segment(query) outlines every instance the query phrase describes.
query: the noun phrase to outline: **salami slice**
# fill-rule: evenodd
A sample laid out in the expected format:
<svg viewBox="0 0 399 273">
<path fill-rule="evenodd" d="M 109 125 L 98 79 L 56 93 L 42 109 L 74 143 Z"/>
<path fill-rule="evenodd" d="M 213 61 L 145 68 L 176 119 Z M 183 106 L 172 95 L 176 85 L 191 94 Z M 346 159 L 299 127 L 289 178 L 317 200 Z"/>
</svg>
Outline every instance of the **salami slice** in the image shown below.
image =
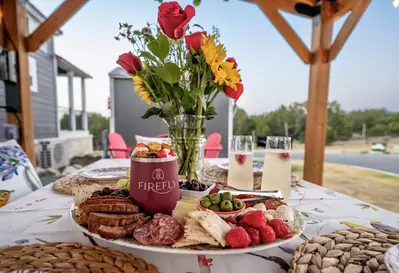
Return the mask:
<svg viewBox="0 0 399 273">
<path fill-rule="evenodd" d="M 284 205 L 288 205 L 284 202 L 279 200 L 265 200 L 264 203 L 266 207 L 266 209 L 271 210 L 276 210 L 279 206 Z"/>
<path fill-rule="evenodd" d="M 161 215 L 151 221 L 150 229 L 150 233 L 153 240 L 155 244 L 160 245 L 168 245 L 176 243 L 184 234 L 184 230 L 182 225 L 180 221 L 170 216 L 166 215 Z"/>
<path fill-rule="evenodd" d="M 155 243 L 151 236 L 150 230 L 150 226 L 152 221 L 150 221 L 145 224 L 135 229 L 133 233 L 133 236 L 140 244 L 145 245 L 154 245 Z"/>
</svg>

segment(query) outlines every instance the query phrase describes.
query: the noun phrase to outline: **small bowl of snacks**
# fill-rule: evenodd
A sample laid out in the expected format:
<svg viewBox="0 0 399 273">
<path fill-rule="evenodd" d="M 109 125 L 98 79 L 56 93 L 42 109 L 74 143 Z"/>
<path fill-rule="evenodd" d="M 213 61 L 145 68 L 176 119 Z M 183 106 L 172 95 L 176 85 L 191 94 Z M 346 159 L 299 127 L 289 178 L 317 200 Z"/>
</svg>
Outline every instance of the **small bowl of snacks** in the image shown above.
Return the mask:
<svg viewBox="0 0 399 273">
<path fill-rule="evenodd" d="M 215 187 L 215 183 L 206 183 L 200 182 L 194 179 L 195 180 L 180 180 L 179 183 L 179 187 L 180 195 L 189 197 L 200 198 L 204 196 L 209 194 L 211 190 Z"/>
<path fill-rule="evenodd" d="M 204 210 L 208 209 L 211 210 L 221 217 L 224 218 L 230 217 L 234 217 L 245 209 L 245 203 L 243 202 L 234 195 L 229 192 L 224 192 L 220 194 L 219 193 L 215 193 L 211 195 L 207 195 L 201 198 L 198 202 L 198 207 L 200 210 Z"/>
</svg>

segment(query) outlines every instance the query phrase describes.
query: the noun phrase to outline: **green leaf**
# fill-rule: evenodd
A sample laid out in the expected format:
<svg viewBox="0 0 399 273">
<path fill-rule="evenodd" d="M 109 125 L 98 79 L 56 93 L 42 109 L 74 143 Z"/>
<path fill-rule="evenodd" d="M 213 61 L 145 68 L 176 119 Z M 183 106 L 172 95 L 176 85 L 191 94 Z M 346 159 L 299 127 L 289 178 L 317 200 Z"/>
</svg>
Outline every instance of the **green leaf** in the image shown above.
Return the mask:
<svg viewBox="0 0 399 273">
<path fill-rule="evenodd" d="M 163 115 L 163 116 L 168 117 L 170 117 L 174 115 L 175 113 L 175 106 L 173 101 L 169 101 L 165 103 L 164 103 L 161 108 Z"/>
<path fill-rule="evenodd" d="M 156 56 L 163 61 L 168 55 L 169 53 L 169 47 L 170 47 L 168 38 L 165 35 L 161 34 L 160 34 L 157 39 L 149 42 L 147 46 L 152 53 Z"/>
<path fill-rule="evenodd" d="M 175 97 L 179 98 L 178 99 L 182 100 L 182 99 L 184 95 L 184 90 L 179 86 L 181 85 L 175 84 L 172 86 L 173 90 L 174 91 L 171 91 L 175 93 Z"/>
<path fill-rule="evenodd" d="M 141 51 L 140 57 L 143 57 L 148 59 L 157 63 L 159 63 L 155 56 L 154 57 L 151 53 L 144 51 L 142 53 Z"/>
<path fill-rule="evenodd" d="M 170 84 L 173 84 L 179 82 L 181 76 L 180 72 L 180 68 L 175 64 L 170 62 L 166 63 L 165 62 L 164 66 L 160 66 L 155 68 L 155 71 L 157 75 L 158 76 L 164 81 Z"/>
<path fill-rule="evenodd" d="M 199 88 L 197 88 L 193 90 L 197 95 L 201 102 L 202 106 L 205 110 L 206 112 L 206 101 L 203 89 Z"/>
<path fill-rule="evenodd" d="M 156 39 L 150 34 L 143 34 L 143 36 L 145 36 L 148 40 L 149 41 L 153 41 Z"/>
<path fill-rule="evenodd" d="M 217 115 L 216 110 L 215 112 L 215 107 L 212 106 L 208 107 L 208 108 L 205 113 L 206 119 L 209 120 L 213 118 Z"/>
<path fill-rule="evenodd" d="M 187 111 L 192 110 L 196 102 L 196 96 L 195 92 L 185 92 L 182 99 L 182 105 L 185 111 Z"/>
<path fill-rule="evenodd" d="M 141 117 L 143 119 L 147 119 L 152 116 L 161 114 L 162 112 L 162 110 L 158 108 L 154 107 L 152 107 L 148 109 Z"/>
</svg>

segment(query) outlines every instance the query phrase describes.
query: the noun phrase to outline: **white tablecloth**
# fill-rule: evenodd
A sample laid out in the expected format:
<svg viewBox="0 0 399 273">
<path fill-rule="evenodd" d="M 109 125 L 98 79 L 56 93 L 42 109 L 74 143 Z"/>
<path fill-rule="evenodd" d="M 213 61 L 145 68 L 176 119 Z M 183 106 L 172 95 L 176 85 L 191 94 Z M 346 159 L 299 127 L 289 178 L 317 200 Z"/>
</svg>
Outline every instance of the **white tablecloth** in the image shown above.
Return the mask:
<svg viewBox="0 0 399 273">
<path fill-rule="evenodd" d="M 288 203 L 301 212 L 307 222 L 305 232 L 301 237 L 281 247 L 254 253 L 250 253 L 242 255 L 216 256 L 170 255 L 118 247 L 106 242 L 87 237 L 73 226 L 68 211 L 73 202 L 71 196 L 61 195 L 54 192 L 50 185 L 17 200 L 0 209 L 0 248 L 4 247 L 42 242 L 79 242 L 86 245 L 97 244 L 110 247 L 127 252 L 133 252 L 138 256 L 157 266 L 160 271 L 165 273 L 208 272 L 226 273 L 243 272 L 263 273 L 268 272 L 286 272 L 289 267 L 293 250 L 306 239 L 336 230 L 358 225 L 372 227 L 382 226 L 399 229 L 399 215 L 394 213 L 313 184 L 301 181 L 298 187 L 292 189 L 292 196 Z M 101 160 L 93 164 L 89 168 L 123 166 L 129 166 L 129 160 Z"/>
</svg>

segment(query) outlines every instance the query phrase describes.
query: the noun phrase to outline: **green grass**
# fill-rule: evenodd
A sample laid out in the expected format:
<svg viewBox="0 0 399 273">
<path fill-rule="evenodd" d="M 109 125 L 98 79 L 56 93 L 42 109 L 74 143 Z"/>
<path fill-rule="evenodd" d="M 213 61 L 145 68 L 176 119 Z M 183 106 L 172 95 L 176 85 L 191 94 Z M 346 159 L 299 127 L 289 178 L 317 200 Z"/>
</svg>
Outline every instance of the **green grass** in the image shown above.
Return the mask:
<svg viewBox="0 0 399 273">
<path fill-rule="evenodd" d="M 296 164 L 292 164 L 291 169 L 292 172 L 297 172 L 295 173 L 299 172 L 302 172 L 303 170 L 303 165 Z"/>
<path fill-rule="evenodd" d="M 387 174 L 386 173 L 382 173 L 378 172 L 370 171 L 373 175 L 374 176 L 379 178 L 388 179 L 396 181 L 399 181 L 399 176 Z"/>
</svg>

